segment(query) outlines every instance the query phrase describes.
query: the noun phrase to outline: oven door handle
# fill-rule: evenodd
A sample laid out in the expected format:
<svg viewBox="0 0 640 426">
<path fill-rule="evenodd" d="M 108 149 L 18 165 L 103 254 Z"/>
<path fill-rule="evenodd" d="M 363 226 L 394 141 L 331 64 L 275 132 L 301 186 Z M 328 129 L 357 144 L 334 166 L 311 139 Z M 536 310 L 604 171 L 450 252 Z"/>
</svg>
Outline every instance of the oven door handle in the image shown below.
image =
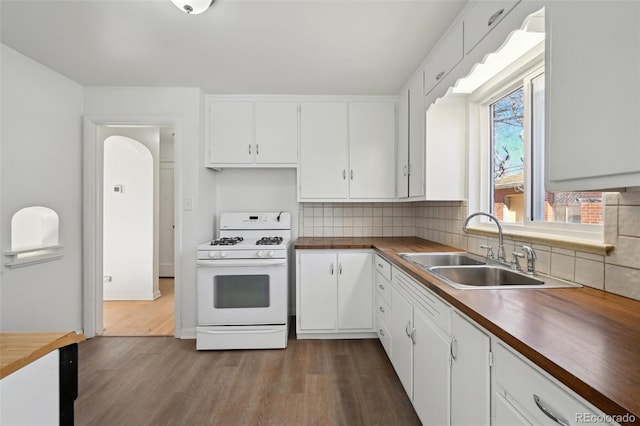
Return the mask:
<svg viewBox="0 0 640 426">
<path fill-rule="evenodd" d="M 286 259 L 236 259 L 232 260 L 197 260 L 197 266 L 214 267 L 250 267 L 271 266 L 286 265 L 287 262 Z"/>
<path fill-rule="evenodd" d="M 281 333 L 283 330 L 275 329 L 251 329 L 249 326 L 247 329 L 241 330 L 202 330 L 198 333 L 217 335 L 215 334 L 240 334 L 244 333 L 261 334 L 266 334 Z"/>
</svg>

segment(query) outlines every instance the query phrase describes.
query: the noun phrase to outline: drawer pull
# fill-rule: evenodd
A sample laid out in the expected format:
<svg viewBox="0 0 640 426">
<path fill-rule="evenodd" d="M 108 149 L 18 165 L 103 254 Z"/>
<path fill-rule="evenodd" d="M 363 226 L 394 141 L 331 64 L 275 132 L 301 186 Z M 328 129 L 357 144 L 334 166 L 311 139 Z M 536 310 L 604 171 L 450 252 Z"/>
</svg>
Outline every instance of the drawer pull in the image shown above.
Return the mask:
<svg viewBox="0 0 640 426">
<path fill-rule="evenodd" d="M 380 263 L 377 264 L 379 268 L 384 268 L 384 265 Z"/>
<path fill-rule="evenodd" d="M 569 423 L 555 415 L 548 408 L 543 405 L 538 396 L 534 394 L 533 396 L 534 400 L 534 401 L 537 406 L 545 415 L 556 423 L 563 426 L 570 426 Z"/>
<path fill-rule="evenodd" d="M 385 311 L 383 307 L 381 306 L 380 305 L 379 310 L 380 312 L 384 313 Z"/>
<path fill-rule="evenodd" d="M 501 9 L 496 12 L 489 18 L 488 23 L 487 25 L 490 26 L 503 14 L 505 9 L 503 9 L 505 8 Z"/>
<path fill-rule="evenodd" d="M 381 284 L 378 285 L 381 290 L 384 290 L 386 288 Z"/>
<path fill-rule="evenodd" d="M 380 328 L 379 333 L 380 335 L 384 337 L 385 335 L 383 330 L 381 329 Z"/>
<path fill-rule="evenodd" d="M 435 78 L 436 80 L 437 81 L 438 81 L 444 76 L 445 72 L 446 71 L 442 71 L 438 73 Z"/>
</svg>

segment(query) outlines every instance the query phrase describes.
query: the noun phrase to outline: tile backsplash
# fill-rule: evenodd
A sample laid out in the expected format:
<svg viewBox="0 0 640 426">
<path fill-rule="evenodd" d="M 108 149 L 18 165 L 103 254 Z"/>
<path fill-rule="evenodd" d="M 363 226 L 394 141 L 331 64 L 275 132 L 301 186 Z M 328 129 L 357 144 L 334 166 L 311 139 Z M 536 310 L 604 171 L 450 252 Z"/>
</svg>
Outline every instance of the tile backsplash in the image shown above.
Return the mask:
<svg viewBox="0 0 640 426">
<path fill-rule="evenodd" d="M 421 201 L 402 203 L 299 203 L 299 236 L 337 236 L 415 236 L 462 249 L 481 255 L 486 255 L 480 245 L 487 243 L 497 248 L 497 238 L 465 234 L 461 229 L 468 212 L 467 201 L 445 202 Z M 609 255 L 605 256 L 541 244 L 531 244 L 524 239 L 518 240 L 505 239 L 505 256 L 510 259 L 511 253 L 525 243 L 530 244 L 535 249 L 537 256 L 536 268 L 540 272 L 602 290 L 635 299 L 640 301 L 640 191 L 617 193 L 606 193 L 604 199 L 605 241 L 616 247 Z"/>
</svg>

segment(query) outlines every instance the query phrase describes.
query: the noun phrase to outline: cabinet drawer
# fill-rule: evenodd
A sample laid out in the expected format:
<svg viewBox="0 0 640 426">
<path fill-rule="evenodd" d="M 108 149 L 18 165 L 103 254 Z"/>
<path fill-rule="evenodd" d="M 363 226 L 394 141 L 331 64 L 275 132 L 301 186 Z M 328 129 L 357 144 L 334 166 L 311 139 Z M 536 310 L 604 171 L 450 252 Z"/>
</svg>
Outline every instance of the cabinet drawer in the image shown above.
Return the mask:
<svg viewBox="0 0 640 426">
<path fill-rule="evenodd" d="M 443 301 L 427 288 L 396 268 L 393 268 L 393 278 L 392 282 L 394 286 L 398 286 L 411 295 L 413 299 L 414 304 L 421 308 L 425 315 L 435 323 L 447 336 L 450 335 L 451 319 L 451 307 Z"/>
<path fill-rule="evenodd" d="M 376 305 L 375 309 L 376 315 L 377 320 L 382 320 L 386 324 L 391 324 L 391 311 L 388 305 L 378 292 L 376 295 Z"/>
<path fill-rule="evenodd" d="M 393 305 L 392 304 L 391 291 L 391 283 L 387 280 L 380 274 L 376 273 L 374 278 L 376 291 L 389 306 Z"/>
<path fill-rule="evenodd" d="M 596 409 L 590 408 L 568 389 L 564 389 L 533 367 L 499 343 L 496 347 L 494 355 L 494 367 L 496 374 L 497 391 L 525 417 L 535 424 L 555 424 L 549 416 L 553 416 L 567 424 L 580 423 L 580 418 L 584 419 L 588 416 L 603 416 Z"/>
<path fill-rule="evenodd" d="M 425 66 L 424 75 L 424 93 L 427 94 L 461 61 L 464 55 L 463 44 L 463 26 L 460 22 L 452 31 L 448 33 L 430 56 Z"/>
<path fill-rule="evenodd" d="M 487 33 L 499 23 L 520 0 L 502 0 L 496 1 L 493 0 L 489 1 L 478 1 L 470 7 L 464 19 L 464 51 L 467 55 L 482 40 Z"/>
<path fill-rule="evenodd" d="M 376 331 L 382 345 L 389 358 L 391 358 L 391 336 L 386 325 L 383 321 L 377 320 L 377 326 Z"/>
<path fill-rule="evenodd" d="M 380 256 L 376 254 L 375 259 L 375 270 L 384 277 L 387 281 L 391 281 L 391 264 Z"/>
</svg>

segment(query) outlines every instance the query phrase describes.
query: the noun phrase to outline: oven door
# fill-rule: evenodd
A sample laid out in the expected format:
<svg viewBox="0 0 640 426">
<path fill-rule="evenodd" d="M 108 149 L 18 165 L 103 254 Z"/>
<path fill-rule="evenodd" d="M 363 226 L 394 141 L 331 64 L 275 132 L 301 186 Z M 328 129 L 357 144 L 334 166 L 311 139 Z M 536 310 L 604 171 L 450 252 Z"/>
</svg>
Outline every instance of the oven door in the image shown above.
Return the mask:
<svg viewBox="0 0 640 426">
<path fill-rule="evenodd" d="M 197 325 L 251 325 L 282 324 L 286 323 L 288 301 L 287 264 L 286 259 L 250 260 L 198 260 L 197 297 Z"/>
</svg>

